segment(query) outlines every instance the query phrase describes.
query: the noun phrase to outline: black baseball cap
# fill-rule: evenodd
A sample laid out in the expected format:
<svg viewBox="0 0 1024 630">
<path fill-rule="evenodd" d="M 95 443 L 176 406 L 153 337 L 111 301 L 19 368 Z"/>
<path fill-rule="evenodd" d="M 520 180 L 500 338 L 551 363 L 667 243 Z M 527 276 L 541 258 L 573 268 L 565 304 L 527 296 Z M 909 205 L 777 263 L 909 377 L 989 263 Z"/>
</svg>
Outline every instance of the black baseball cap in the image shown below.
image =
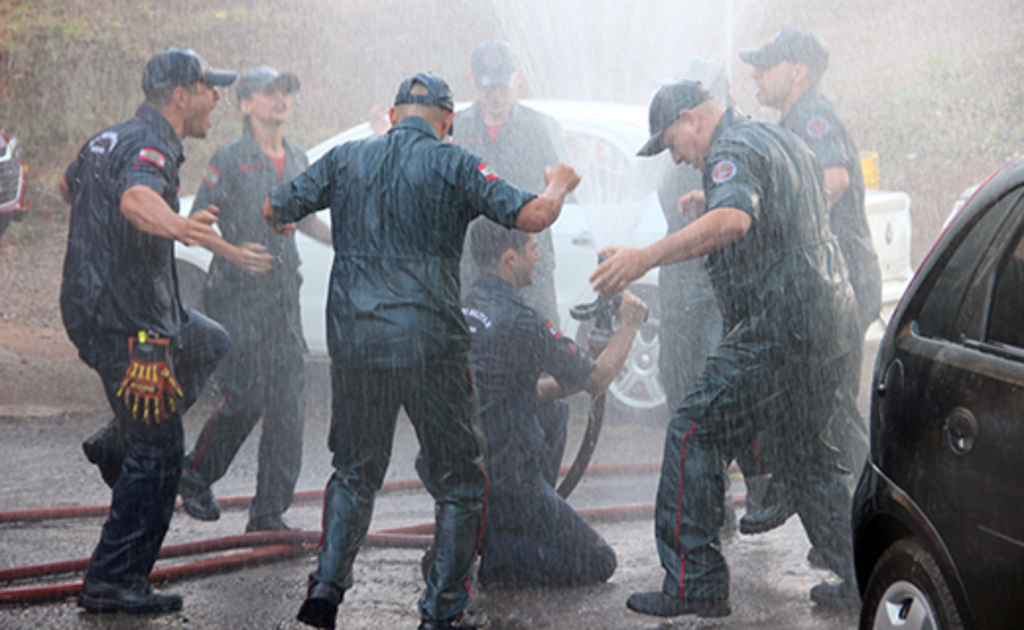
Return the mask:
<svg viewBox="0 0 1024 630">
<path fill-rule="evenodd" d="M 142 79 L 142 88 L 147 97 L 161 89 L 180 86 L 188 86 L 200 81 L 217 86 L 229 86 L 237 79 L 237 72 L 212 69 L 197 53 L 190 49 L 170 47 L 159 52 L 150 59 L 145 68 Z"/>
<path fill-rule="evenodd" d="M 654 96 L 649 109 L 649 120 L 650 138 L 638 152 L 637 156 L 652 156 L 661 152 L 666 148 L 662 142 L 662 135 L 665 130 L 678 119 L 681 111 L 692 109 L 701 103 L 713 98 L 699 81 L 682 80 L 678 82 L 662 86 Z"/>
<path fill-rule="evenodd" d="M 289 73 L 281 74 L 271 67 L 263 65 L 245 70 L 242 74 L 236 87 L 238 101 L 248 99 L 253 93 L 264 90 L 271 86 L 276 87 L 285 95 L 300 91 L 300 82 L 296 75 Z"/>
<path fill-rule="evenodd" d="M 507 43 L 499 40 L 491 40 L 481 43 L 473 53 L 471 68 L 477 89 L 492 85 L 499 85 L 512 86 L 516 72 L 519 68 L 518 60 Z"/>
<path fill-rule="evenodd" d="M 827 69 L 829 61 L 829 52 L 822 39 L 816 34 L 804 28 L 798 27 L 790 27 L 781 30 L 773 38 L 757 49 L 741 51 L 739 55 L 744 62 L 759 68 L 770 68 L 783 61 L 806 64 L 808 68 L 820 75 Z"/>
<path fill-rule="evenodd" d="M 438 107 L 449 112 L 454 111 L 453 93 L 447 83 L 441 78 L 429 72 L 420 72 L 404 80 L 400 85 L 394 101 L 395 106 L 406 104 L 418 104 Z M 417 82 L 427 88 L 428 94 L 413 94 L 412 89 Z"/>
</svg>

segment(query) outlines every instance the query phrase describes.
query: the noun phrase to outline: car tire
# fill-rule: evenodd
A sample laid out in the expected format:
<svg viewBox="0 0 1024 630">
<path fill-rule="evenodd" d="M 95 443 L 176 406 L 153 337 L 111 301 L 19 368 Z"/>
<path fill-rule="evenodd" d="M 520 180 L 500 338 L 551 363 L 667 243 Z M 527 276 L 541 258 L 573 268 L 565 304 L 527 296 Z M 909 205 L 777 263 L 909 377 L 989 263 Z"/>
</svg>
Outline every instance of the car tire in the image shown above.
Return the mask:
<svg viewBox="0 0 1024 630">
<path fill-rule="evenodd" d="M 887 549 L 873 569 L 864 593 L 864 603 L 861 613 L 860 630 L 884 630 L 894 628 L 910 630 L 930 628 L 938 628 L 944 630 L 960 630 L 964 627 L 950 590 L 936 560 L 917 539 L 907 538 L 897 542 Z"/>
<path fill-rule="evenodd" d="M 207 275 L 205 271 L 190 263 L 177 260 L 177 268 L 179 295 L 183 306 L 201 312 L 205 312 L 203 296 L 203 289 Z"/>
<path fill-rule="evenodd" d="M 622 370 L 607 390 L 606 417 L 618 421 L 652 423 L 663 423 L 667 418 L 665 391 L 661 383 L 658 364 L 660 348 L 660 305 L 657 286 L 641 284 L 630 286 L 630 290 L 648 305 L 648 318 L 638 333 Z M 593 322 L 589 320 L 581 323 L 575 340 L 581 345 L 585 345 Z"/>
</svg>

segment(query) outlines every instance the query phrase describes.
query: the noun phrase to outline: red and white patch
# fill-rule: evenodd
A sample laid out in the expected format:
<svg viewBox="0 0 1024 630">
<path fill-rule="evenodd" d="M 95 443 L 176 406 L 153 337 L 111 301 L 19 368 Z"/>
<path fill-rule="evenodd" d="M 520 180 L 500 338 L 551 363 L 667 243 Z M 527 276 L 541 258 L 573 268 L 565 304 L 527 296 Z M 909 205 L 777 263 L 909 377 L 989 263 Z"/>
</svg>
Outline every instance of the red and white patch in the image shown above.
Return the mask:
<svg viewBox="0 0 1024 630">
<path fill-rule="evenodd" d="M 147 161 L 155 165 L 159 168 L 164 168 L 166 164 L 166 159 L 163 154 L 156 150 L 151 148 L 142 148 L 138 156 L 139 160 Z"/>
<path fill-rule="evenodd" d="M 830 123 L 822 117 L 818 116 L 809 120 L 806 128 L 808 136 L 815 138 L 821 138 L 830 132 Z"/>
<path fill-rule="evenodd" d="M 715 183 L 724 183 L 734 178 L 738 171 L 736 166 L 731 160 L 724 160 L 715 167 L 712 174 L 712 178 Z"/>
<path fill-rule="evenodd" d="M 557 339 L 561 339 L 562 334 L 555 326 L 552 321 L 548 321 L 546 325 L 550 333 Z"/>
<path fill-rule="evenodd" d="M 488 182 L 499 178 L 500 177 L 488 164 L 482 163 L 477 167 L 479 172 L 483 175 Z"/>
</svg>

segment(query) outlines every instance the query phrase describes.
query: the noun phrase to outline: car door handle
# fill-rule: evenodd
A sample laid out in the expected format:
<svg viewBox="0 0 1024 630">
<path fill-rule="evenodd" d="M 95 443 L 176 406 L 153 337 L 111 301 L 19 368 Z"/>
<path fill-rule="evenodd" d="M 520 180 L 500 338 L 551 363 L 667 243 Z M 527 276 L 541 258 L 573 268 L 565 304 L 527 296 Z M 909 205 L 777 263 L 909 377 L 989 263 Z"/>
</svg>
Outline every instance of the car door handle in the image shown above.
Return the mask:
<svg viewBox="0 0 1024 630">
<path fill-rule="evenodd" d="M 571 243 L 574 245 L 584 247 L 594 247 L 594 241 L 591 232 L 585 231 L 578 234 L 571 239 Z"/>
<path fill-rule="evenodd" d="M 946 419 L 944 425 L 944 432 L 948 445 L 955 455 L 964 456 L 970 453 L 974 448 L 978 435 L 978 424 L 974 415 L 968 410 L 961 407 L 953 410 Z"/>
</svg>

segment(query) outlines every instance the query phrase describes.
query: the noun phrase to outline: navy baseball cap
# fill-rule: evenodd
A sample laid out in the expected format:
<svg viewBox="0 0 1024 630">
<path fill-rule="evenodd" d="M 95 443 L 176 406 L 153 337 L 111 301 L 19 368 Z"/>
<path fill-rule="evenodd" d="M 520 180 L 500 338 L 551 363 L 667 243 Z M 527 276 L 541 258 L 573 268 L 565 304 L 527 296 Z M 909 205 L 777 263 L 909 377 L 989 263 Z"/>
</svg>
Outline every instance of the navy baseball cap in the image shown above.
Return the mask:
<svg viewBox="0 0 1024 630">
<path fill-rule="evenodd" d="M 394 101 L 395 106 L 406 104 L 419 104 L 437 107 L 449 112 L 454 112 L 453 94 L 447 83 L 441 78 L 429 72 L 421 72 L 404 80 L 400 85 Z M 413 94 L 412 89 L 418 83 L 427 88 L 428 94 Z"/>
<path fill-rule="evenodd" d="M 200 81 L 217 86 L 229 86 L 237 79 L 237 73 L 231 71 L 213 70 L 194 50 L 171 47 L 163 50 L 152 57 L 146 65 L 142 79 L 142 88 L 147 97 L 158 90 L 180 86 L 188 86 Z"/>
<path fill-rule="evenodd" d="M 477 89 L 492 85 L 499 85 L 512 86 L 516 72 L 519 68 L 518 60 L 507 43 L 499 40 L 491 40 L 481 43 L 475 50 L 472 59 L 471 68 Z"/>
<path fill-rule="evenodd" d="M 255 92 L 262 91 L 272 86 L 280 90 L 282 94 L 290 94 L 300 90 L 300 82 L 297 76 L 291 73 L 280 74 L 274 69 L 264 64 L 244 71 L 239 80 L 237 87 L 237 97 L 239 101 L 247 99 Z"/>
<path fill-rule="evenodd" d="M 757 49 L 741 51 L 738 56 L 745 62 L 757 68 L 770 68 L 783 61 L 806 64 L 809 69 L 821 75 L 827 68 L 829 61 L 829 52 L 822 39 L 816 34 L 804 28 L 798 27 L 790 27 L 781 30 L 773 38 Z"/>
<path fill-rule="evenodd" d="M 701 103 L 713 98 L 699 81 L 682 80 L 676 83 L 662 86 L 653 98 L 649 110 L 649 121 L 650 137 L 637 154 L 639 156 L 653 156 L 666 149 L 662 142 L 662 135 L 665 130 L 678 119 L 681 111 L 692 109 Z"/>
</svg>

